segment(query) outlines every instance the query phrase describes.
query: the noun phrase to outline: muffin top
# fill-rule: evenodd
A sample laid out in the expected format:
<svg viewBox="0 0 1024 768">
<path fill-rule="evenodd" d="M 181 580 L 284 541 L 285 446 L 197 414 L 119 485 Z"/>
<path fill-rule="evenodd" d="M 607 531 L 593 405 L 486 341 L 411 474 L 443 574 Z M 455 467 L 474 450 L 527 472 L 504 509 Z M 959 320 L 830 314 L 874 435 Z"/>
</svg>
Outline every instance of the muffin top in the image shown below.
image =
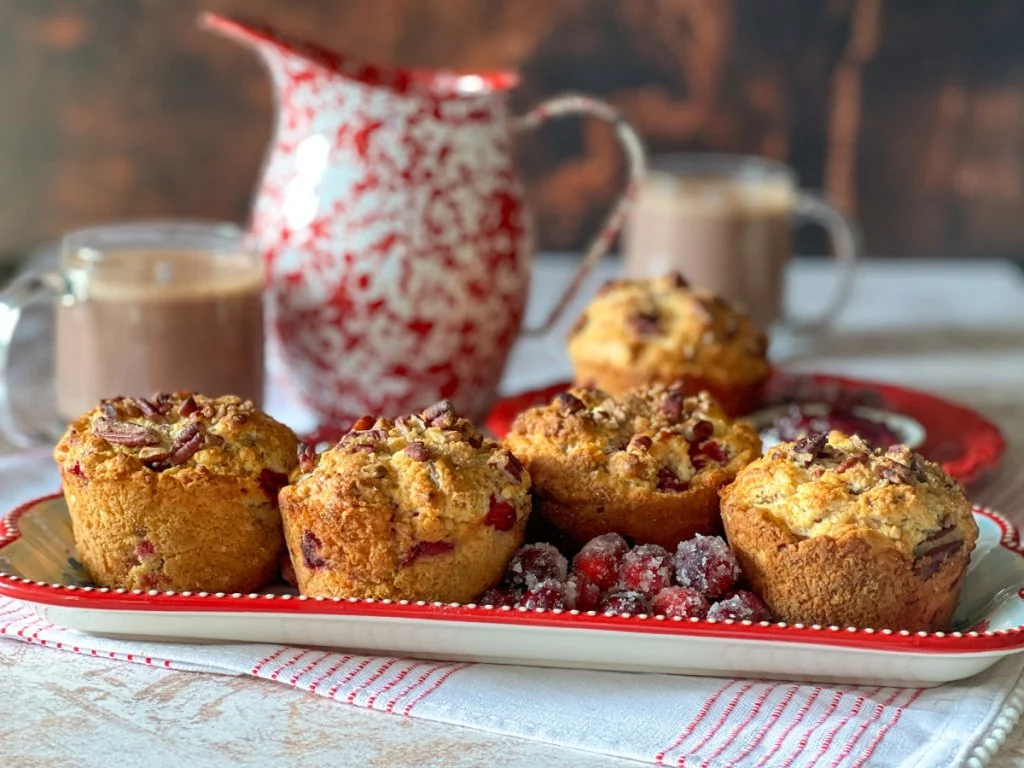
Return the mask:
<svg viewBox="0 0 1024 768">
<path fill-rule="evenodd" d="M 458 416 L 448 401 L 442 401 L 419 413 L 396 419 L 362 417 L 337 445 L 316 456 L 308 446 L 300 447 L 300 464 L 292 476 L 293 485 L 282 492 L 294 499 L 343 497 L 350 505 L 393 509 L 404 518 L 412 518 L 416 528 L 439 527 L 437 531 L 421 530 L 423 538 L 430 538 L 451 522 L 482 523 L 499 531 L 510 531 L 522 515 L 528 514 L 530 477 L 521 464 L 497 442 L 483 436 L 469 420 Z"/>
<path fill-rule="evenodd" d="M 903 445 L 872 449 L 860 438 L 833 431 L 828 434 L 815 434 L 795 442 L 780 444 L 740 472 L 733 484 L 721 492 L 725 506 L 760 508 L 777 523 L 801 538 L 824 536 L 836 538 L 865 529 L 875 531 L 893 542 L 904 554 L 916 556 L 934 547 L 962 541 L 972 546 L 977 537 L 977 527 L 961 486 L 937 465 L 926 460 Z"/>
<path fill-rule="evenodd" d="M 760 439 L 749 425 L 730 421 L 715 401 L 706 393 L 685 397 L 681 387 L 656 385 L 632 391 L 617 400 L 598 389 L 579 387 L 557 395 L 549 405 L 531 409 L 519 415 L 504 443 L 524 460 L 535 474 L 542 470 L 563 472 L 570 480 L 575 478 L 587 494 L 632 490 L 673 493 L 718 482 L 721 470 L 732 475 L 760 454 Z"/>
<path fill-rule="evenodd" d="M 272 476 L 267 481 L 279 484 L 297 463 L 297 439 L 290 429 L 258 410 L 252 403 L 233 396 L 213 398 L 187 392 L 159 393 L 151 398 L 119 397 L 102 401 L 98 407 L 71 423 L 55 449 L 54 457 L 64 472 L 88 478 L 117 479 L 139 471 L 173 475 L 189 468 L 201 468 L 213 474 L 257 478 Z"/>
<path fill-rule="evenodd" d="M 767 338 L 748 318 L 720 297 L 708 292 L 692 290 L 679 274 L 671 274 L 660 278 L 645 280 L 615 280 L 607 283 L 576 322 L 569 339 L 569 353 L 572 360 L 616 368 L 638 368 L 651 372 L 655 379 L 667 382 L 684 375 L 699 376 L 716 383 L 748 383 L 764 379 L 770 371 L 766 358 Z"/>
</svg>

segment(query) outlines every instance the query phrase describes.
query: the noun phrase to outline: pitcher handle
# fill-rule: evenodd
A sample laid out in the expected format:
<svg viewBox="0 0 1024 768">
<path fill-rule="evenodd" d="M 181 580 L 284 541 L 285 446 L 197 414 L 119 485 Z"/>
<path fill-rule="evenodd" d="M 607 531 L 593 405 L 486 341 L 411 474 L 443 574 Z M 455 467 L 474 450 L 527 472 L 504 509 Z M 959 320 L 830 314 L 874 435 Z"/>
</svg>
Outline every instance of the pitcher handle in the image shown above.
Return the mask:
<svg viewBox="0 0 1024 768">
<path fill-rule="evenodd" d="M 534 128 L 554 117 L 577 114 L 590 115 L 611 123 L 624 150 L 628 166 L 628 181 L 604 221 L 597 235 L 586 249 L 584 257 L 572 280 L 543 322 L 537 327 L 524 330 L 525 335 L 541 335 L 547 333 L 561 315 L 597 262 L 606 254 L 619 231 L 634 200 L 646 170 L 646 154 L 639 135 L 612 106 L 602 100 L 578 94 L 568 93 L 546 100 L 513 122 L 513 129 L 519 131 Z"/>
</svg>

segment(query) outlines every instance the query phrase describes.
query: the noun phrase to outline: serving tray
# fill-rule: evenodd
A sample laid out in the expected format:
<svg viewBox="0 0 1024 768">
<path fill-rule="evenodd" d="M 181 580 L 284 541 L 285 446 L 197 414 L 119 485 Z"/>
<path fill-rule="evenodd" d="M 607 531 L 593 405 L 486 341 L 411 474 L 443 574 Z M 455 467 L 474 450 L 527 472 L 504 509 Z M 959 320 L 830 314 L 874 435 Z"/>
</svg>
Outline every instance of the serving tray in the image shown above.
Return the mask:
<svg viewBox="0 0 1024 768">
<path fill-rule="evenodd" d="M 794 403 L 822 405 L 838 402 L 857 405 L 863 414 L 890 426 L 901 439 L 927 458 L 940 464 L 946 472 L 965 485 L 975 482 L 986 472 L 998 466 L 1006 450 L 1005 440 L 997 427 L 973 410 L 923 392 L 881 383 L 821 374 L 793 374 L 777 370 L 768 383 L 760 410 L 748 417 L 757 425 L 766 415 L 783 404 Z M 517 414 L 530 407 L 548 403 L 554 395 L 569 388 L 571 383 L 561 382 L 546 387 L 505 397 L 495 404 L 486 421 L 487 429 L 500 438 L 507 434 Z"/>
<path fill-rule="evenodd" d="M 934 633 L 710 620 L 683 620 L 644 615 L 610 615 L 575 611 L 515 609 L 404 601 L 306 598 L 282 584 L 262 594 L 235 594 L 112 590 L 91 586 L 76 557 L 68 511 L 60 494 L 27 503 L 0 520 L 0 595 L 24 601 L 46 620 L 77 631 L 111 637 L 155 640 L 268 642 L 430 658 L 540 666 L 923 687 L 976 675 L 1005 656 L 1024 650 L 1024 556 L 1016 530 L 998 513 L 975 507 L 980 537 L 967 574 L 953 633 Z"/>
</svg>

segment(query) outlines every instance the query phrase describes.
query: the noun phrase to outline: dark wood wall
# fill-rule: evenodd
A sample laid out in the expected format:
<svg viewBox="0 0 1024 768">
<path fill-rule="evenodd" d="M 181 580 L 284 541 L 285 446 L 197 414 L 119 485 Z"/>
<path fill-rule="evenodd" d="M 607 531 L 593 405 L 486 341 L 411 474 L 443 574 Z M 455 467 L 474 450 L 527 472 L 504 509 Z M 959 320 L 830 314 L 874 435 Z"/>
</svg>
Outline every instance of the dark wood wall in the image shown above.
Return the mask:
<svg viewBox="0 0 1024 768">
<path fill-rule="evenodd" d="M 270 128 L 272 96 L 262 68 L 250 52 L 196 30 L 194 20 L 201 8 L 239 13 L 365 58 L 392 63 L 470 67 L 520 67 L 525 80 L 513 99 L 518 109 L 566 88 L 594 92 L 612 101 L 637 125 L 654 151 L 705 148 L 763 154 L 791 161 L 807 184 L 825 188 L 842 206 L 862 219 L 869 251 L 876 255 L 1022 256 L 1024 243 L 1024 3 L 1012 0 L 287 0 L 0 0 L 0 254 L 14 254 L 82 224 L 115 218 L 166 216 L 244 218 Z M 521 169 L 530 183 L 544 248 L 571 248 L 581 244 L 608 202 L 622 168 L 609 129 L 594 122 L 569 121 L 547 127 L 520 147 Z"/>
</svg>

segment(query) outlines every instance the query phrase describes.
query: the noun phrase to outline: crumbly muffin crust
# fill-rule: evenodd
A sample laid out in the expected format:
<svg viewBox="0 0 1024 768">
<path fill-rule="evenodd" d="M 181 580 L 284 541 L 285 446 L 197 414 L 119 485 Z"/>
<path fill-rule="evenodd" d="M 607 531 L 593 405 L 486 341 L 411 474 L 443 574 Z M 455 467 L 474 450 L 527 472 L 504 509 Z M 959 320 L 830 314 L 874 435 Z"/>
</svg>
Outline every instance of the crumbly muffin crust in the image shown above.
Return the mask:
<svg viewBox="0 0 1024 768">
<path fill-rule="evenodd" d="M 907 629 L 947 630 L 978 530 L 962 488 L 939 467 L 901 445 L 872 450 L 863 440 L 834 431 L 779 445 L 739 473 L 734 483 L 722 491 L 722 513 L 728 537 L 752 583 L 775 614 L 786 621 Z"/>
<path fill-rule="evenodd" d="M 649 280 L 617 280 L 606 284 L 574 325 L 568 345 L 578 383 L 591 383 L 615 395 L 640 385 L 658 382 L 667 384 L 681 379 L 709 389 L 723 401 L 736 399 L 736 408 L 754 404 L 739 402 L 738 398 L 755 394 L 771 371 L 766 358 L 767 340 L 764 333 L 725 300 L 708 292 L 691 290 L 681 275 L 671 275 Z M 724 402 L 727 411 L 734 412 L 731 402 Z"/>
<path fill-rule="evenodd" d="M 617 532 L 639 543 L 655 543 L 670 547 L 696 533 L 710 533 L 719 529 L 717 490 L 760 453 L 760 439 L 748 425 L 730 421 L 707 393 L 686 397 L 681 386 L 655 386 L 613 398 L 601 390 L 581 387 L 557 395 L 549 405 L 531 409 L 518 416 L 504 444 L 529 468 L 534 485 L 535 511 L 581 544 L 602 533 Z"/>
<path fill-rule="evenodd" d="M 150 399 L 121 397 L 108 400 L 70 424 L 54 451 L 71 517 L 80 558 L 93 579 L 104 587 L 223 591 L 248 591 L 264 585 L 274 574 L 284 546 L 276 495 L 297 462 L 297 440 L 291 430 L 236 396 L 212 398 L 185 392 L 159 394 Z"/>
<path fill-rule="evenodd" d="M 302 594 L 453 601 L 470 601 L 498 581 L 511 555 L 520 546 L 530 510 L 530 475 L 514 457 L 493 440 L 483 436 L 470 421 L 458 416 L 446 400 L 425 410 L 393 421 L 363 417 L 337 445 L 316 456 L 308 449 L 293 476 L 293 484 L 280 493 L 286 537 Z"/>
</svg>

